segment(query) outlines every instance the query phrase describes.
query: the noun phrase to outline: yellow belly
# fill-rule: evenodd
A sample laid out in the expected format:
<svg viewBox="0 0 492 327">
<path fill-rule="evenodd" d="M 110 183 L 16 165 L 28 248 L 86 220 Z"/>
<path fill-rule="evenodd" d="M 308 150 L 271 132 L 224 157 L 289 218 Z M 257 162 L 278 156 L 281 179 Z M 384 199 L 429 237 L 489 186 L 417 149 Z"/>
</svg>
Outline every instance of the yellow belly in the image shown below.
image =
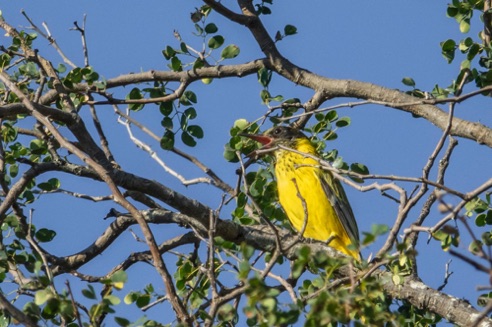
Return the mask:
<svg viewBox="0 0 492 327">
<path fill-rule="evenodd" d="M 275 171 L 277 179 L 279 198 L 280 203 L 284 209 L 293 227 L 300 232 L 304 230 L 303 237 L 310 238 L 326 242 L 330 241 L 328 245 L 356 259 L 360 258 L 358 252 L 347 248 L 352 242 L 336 214 L 323 189 L 319 176 L 325 172 L 316 167 L 317 163 L 314 159 L 304 157 L 298 154 L 284 151 L 283 155 L 277 156 Z"/>
</svg>

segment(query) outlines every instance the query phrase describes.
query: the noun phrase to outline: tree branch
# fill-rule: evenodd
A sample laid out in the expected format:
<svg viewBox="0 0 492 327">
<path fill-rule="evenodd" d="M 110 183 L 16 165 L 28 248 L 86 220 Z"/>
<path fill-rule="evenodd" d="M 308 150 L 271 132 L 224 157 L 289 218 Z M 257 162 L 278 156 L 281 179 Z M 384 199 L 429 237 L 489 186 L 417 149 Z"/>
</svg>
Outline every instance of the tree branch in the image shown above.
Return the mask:
<svg viewBox="0 0 492 327">
<path fill-rule="evenodd" d="M 448 125 L 448 115 L 436 106 L 425 104 L 408 104 L 421 100 L 400 91 L 379 86 L 374 84 L 352 80 L 338 80 L 320 76 L 294 64 L 281 55 L 260 19 L 254 15 L 249 15 L 251 21 L 246 25 L 267 58 L 266 67 L 296 84 L 302 85 L 321 93 L 322 102 L 334 98 L 354 98 L 379 101 L 391 104 L 390 107 L 404 111 L 425 119 L 444 131 Z M 450 135 L 457 136 L 473 140 L 479 143 L 492 147 L 492 130 L 484 125 L 454 117 L 449 131 Z M 221 9 L 218 2 L 209 0 L 203 1 L 225 17 L 235 22 L 232 16 L 228 16 L 228 12 Z M 247 1 L 237 0 L 244 12 L 250 12 Z"/>
</svg>

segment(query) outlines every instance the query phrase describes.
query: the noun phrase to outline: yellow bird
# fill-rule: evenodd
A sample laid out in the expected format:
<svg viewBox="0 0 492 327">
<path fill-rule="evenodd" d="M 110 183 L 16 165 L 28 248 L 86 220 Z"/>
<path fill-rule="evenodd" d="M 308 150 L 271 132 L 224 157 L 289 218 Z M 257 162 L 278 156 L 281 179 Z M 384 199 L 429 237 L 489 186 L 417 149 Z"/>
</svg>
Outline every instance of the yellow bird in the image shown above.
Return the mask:
<svg viewBox="0 0 492 327">
<path fill-rule="evenodd" d="M 325 242 L 335 249 L 360 261 L 360 255 L 358 250 L 359 236 L 357 224 L 343 188 L 339 181 L 328 171 L 320 169 L 318 160 L 300 153 L 316 156 L 316 150 L 308 138 L 300 131 L 291 127 L 277 126 L 268 130 L 263 134 L 240 134 L 263 144 L 263 149 L 283 146 L 295 150 L 296 152 L 283 148 L 277 148 L 273 153 L 276 159 L 275 172 L 277 181 L 279 200 L 285 212 L 293 227 L 305 237 Z"/>
</svg>

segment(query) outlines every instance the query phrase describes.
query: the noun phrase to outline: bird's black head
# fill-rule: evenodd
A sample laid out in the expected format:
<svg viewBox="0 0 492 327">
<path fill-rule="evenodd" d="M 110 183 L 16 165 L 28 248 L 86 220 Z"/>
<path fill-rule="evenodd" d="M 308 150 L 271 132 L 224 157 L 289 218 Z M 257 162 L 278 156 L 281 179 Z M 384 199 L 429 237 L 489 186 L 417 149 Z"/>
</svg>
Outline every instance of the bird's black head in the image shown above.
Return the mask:
<svg viewBox="0 0 492 327">
<path fill-rule="evenodd" d="M 289 143 L 297 139 L 302 138 L 306 138 L 306 137 L 302 132 L 297 129 L 291 127 L 285 126 L 277 126 L 268 130 L 263 134 L 270 137 L 274 140 L 275 143 Z"/>
<path fill-rule="evenodd" d="M 274 146 L 278 144 L 289 146 L 296 140 L 300 138 L 307 138 L 304 134 L 297 129 L 291 127 L 283 126 L 277 126 L 272 128 L 271 128 L 262 134 L 240 134 L 263 144 L 264 148 L 269 148 Z"/>
</svg>

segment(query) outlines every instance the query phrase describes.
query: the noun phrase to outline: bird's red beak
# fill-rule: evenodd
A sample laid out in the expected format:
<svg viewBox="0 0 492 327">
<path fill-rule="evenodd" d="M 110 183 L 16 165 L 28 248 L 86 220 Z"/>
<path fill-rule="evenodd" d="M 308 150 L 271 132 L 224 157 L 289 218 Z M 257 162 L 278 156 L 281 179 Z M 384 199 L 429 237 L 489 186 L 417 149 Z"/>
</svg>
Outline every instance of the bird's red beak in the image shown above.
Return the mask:
<svg viewBox="0 0 492 327">
<path fill-rule="evenodd" d="M 260 134 L 251 134 L 241 133 L 237 135 L 247 137 L 262 144 L 263 146 L 263 148 L 267 148 L 271 146 L 274 140 L 273 138 Z"/>
</svg>

